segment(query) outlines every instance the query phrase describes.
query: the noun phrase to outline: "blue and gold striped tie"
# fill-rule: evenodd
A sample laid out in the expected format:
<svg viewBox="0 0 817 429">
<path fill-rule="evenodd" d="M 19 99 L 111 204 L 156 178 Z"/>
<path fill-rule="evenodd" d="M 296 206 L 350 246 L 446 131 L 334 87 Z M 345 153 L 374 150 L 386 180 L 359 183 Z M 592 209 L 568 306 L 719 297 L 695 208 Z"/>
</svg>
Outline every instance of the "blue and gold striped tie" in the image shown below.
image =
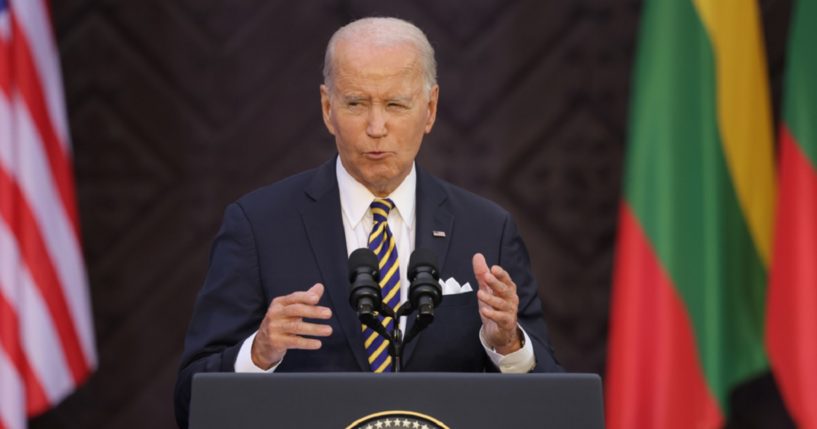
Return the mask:
<svg viewBox="0 0 817 429">
<path fill-rule="evenodd" d="M 388 215 L 394 204 L 390 199 L 375 199 L 371 204 L 370 209 L 373 215 L 374 224 L 368 240 L 368 246 L 375 254 L 379 260 L 380 278 L 380 285 L 383 299 L 383 303 L 396 310 L 400 301 L 400 279 L 399 264 L 396 243 L 387 223 Z M 392 372 L 392 360 L 388 352 L 388 340 L 364 325 L 363 329 L 365 341 L 364 346 L 367 352 L 370 367 L 373 372 Z M 394 325 L 392 318 L 380 316 L 379 319 L 388 332 L 392 332 Z"/>
</svg>

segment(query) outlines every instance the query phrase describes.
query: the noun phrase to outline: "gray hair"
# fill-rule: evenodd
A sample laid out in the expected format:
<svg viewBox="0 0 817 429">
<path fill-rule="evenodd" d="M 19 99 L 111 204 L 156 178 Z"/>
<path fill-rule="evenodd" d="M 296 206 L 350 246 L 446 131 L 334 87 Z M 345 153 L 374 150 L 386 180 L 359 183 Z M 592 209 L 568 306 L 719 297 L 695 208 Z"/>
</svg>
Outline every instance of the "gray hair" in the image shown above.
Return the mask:
<svg viewBox="0 0 817 429">
<path fill-rule="evenodd" d="M 342 39 L 351 38 L 361 38 L 380 46 L 389 46 L 406 43 L 413 45 L 418 52 L 424 77 L 424 81 L 426 92 L 430 91 L 433 86 L 437 84 L 436 62 L 433 48 L 422 30 L 410 22 L 401 19 L 389 17 L 369 17 L 354 21 L 338 29 L 329 40 L 325 54 L 323 73 L 324 84 L 331 88 L 332 84 L 334 61 L 334 55 L 337 43 Z"/>
</svg>

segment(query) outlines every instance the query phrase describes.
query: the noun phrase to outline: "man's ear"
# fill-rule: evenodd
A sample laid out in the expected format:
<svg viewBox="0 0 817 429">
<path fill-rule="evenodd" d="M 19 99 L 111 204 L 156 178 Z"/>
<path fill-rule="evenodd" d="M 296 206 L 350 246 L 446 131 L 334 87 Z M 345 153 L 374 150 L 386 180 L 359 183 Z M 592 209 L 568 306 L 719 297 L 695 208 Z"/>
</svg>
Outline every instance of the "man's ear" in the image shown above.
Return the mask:
<svg viewBox="0 0 817 429">
<path fill-rule="evenodd" d="M 427 118 L 425 129 L 425 133 L 427 134 L 431 131 L 436 120 L 437 110 L 439 95 L 439 85 L 434 85 L 431 90 L 429 94 L 429 98 L 427 108 L 428 113 Z"/>
<path fill-rule="evenodd" d="M 335 135 L 335 131 L 332 123 L 331 112 L 331 96 L 329 92 L 329 88 L 323 83 L 320 87 L 320 94 L 322 115 L 324 123 L 326 127 L 330 134 Z"/>
</svg>

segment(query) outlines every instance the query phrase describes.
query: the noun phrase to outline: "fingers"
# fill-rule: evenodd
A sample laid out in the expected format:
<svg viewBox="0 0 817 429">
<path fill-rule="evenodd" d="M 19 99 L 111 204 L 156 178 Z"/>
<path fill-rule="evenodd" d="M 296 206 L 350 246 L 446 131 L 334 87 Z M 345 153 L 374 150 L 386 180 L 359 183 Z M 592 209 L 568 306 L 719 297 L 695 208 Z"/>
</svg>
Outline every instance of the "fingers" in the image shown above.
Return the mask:
<svg viewBox="0 0 817 429">
<path fill-rule="evenodd" d="M 491 268 L 491 272 L 498 281 L 503 284 L 510 286 L 515 290 L 516 287 L 510 276 L 501 266 L 495 265 Z"/>
<path fill-rule="evenodd" d="M 475 276 L 478 280 L 481 279 L 484 274 L 489 271 L 489 269 L 485 257 L 480 253 L 476 253 L 472 259 L 472 263 Z"/>
<path fill-rule="evenodd" d="M 516 285 L 511 278 L 508 272 L 498 265 L 489 267 L 483 255 L 478 253 L 472 259 L 474 274 L 480 287 L 477 293 L 480 316 L 486 329 L 487 338 L 490 344 L 503 345 L 514 339 L 516 333 L 518 316 L 517 316 L 519 300 L 516 289 Z"/>
<path fill-rule="evenodd" d="M 263 323 L 276 332 L 287 334 L 310 335 L 311 330 L 303 332 L 303 326 L 324 326 L 330 330 L 327 335 L 331 334 L 331 327 L 304 322 L 303 319 L 311 319 L 326 320 L 332 317 L 332 312 L 330 308 L 317 305 L 324 291 L 323 284 L 318 283 L 306 291 L 299 291 L 273 299 L 269 307 Z"/>
<path fill-rule="evenodd" d="M 490 290 L 491 293 L 508 298 L 516 295 L 516 286 L 507 272 L 502 267 L 495 265 L 489 268 L 483 255 L 477 252 L 472 259 L 474 273 L 481 290 Z"/>
<path fill-rule="evenodd" d="M 281 335 L 314 336 L 325 337 L 332 334 L 332 330 L 331 326 L 323 324 L 306 322 L 300 319 L 286 319 L 272 322 L 270 326 L 271 330 Z"/>
<path fill-rule="evenodd" d="M 324 292 L 324 286 L 318 282 L 306 291 L 298 291 L 284 296 L 276 297 L 271 303 L 267 311 L 268 315 L 273 312 L 273 317 L 282 316 L 292 318 L 304 318 L 321 319 L 325 320 L 331 318 L 331 310 L 327 307 L 317 305 Z"/>
<path fill-rule="evenodd" d="M 253 360 L 260 368 L 268 368 L 273 364 L 280 361 L 287 349 L 294 349 L 315 350 L 320 348 L 322 344 L 320 340 L 312 337 L 329 337 L 332 333 L 332 327 L 326 324 L 309 322 L 304 319 L 326 320 L 332 318 L 332 311 L 327 307 L 317 305 L 324 292 L 324 286 L 318 282 L 306 291 L 299 291 L 273 299 L 269 306 L 253 343 Z"/>
<path fill-rule="evenodd" d="M 509 296 L 503 296 L 491 293 L 489 290 L 480 288 L 477 292 L 477 297 L 480 304 L 479 309 L 480 313 L 484 320 L 490 320 L 494 322 L 498 325 L 509 329 L 517 324 L 518 298 L 515 293 Z"/>
<path fill-rule="evenodd" d="M 298 291 L 284 296 L 276 297 L 273 301 L 273 303 L 277 303 L 283 305 L 287 305 L 296 303 L 300 303 L 314 305 L 318 303 L 324 292 L 324 287 L 321 283 L 317 283 L 306 291 Z"/>
<path fill-rule="evenodd" d="M 515 329 L 517 325 L 517 319 L 515 313 L 504 311 L 499 311 L 487 306 L 482 306 L 479 310 L 481 316 L 485 319 L 490 320 L 497 324 L 501 329 L 506 331 Z"/>
<path fill-rule="evenodd" d="M 297 336 L 285 336 L 287 337 L 282 337 L 279 341 L 284 348 L 288 350 L 296 349 L 305 350 L 317 350 L 321 348 L 322 344 L 320 340 L 310 338 L 306 338 Z"/>
<path fill-rule="evenodd" d="M 317 350 L 321 348 L 322 344 L 321 340 L 312 338 L 289 334 L 276 333 L 276 334 L 263 337 L 256 336 L 256 340 L 262 345 L 259 349 L 264 350 L 273 350 L 280 351 L 280 354 L 275 354 L 277 359 L 270 358 L 271 363 L 278 363 L 286 350 L 296 349 L 309 350 Z M 273 347 L 270 349 L 264 347 Z"/>
<path fill-rule="evenodd" d="M 516 286 L 510 279 L 507 273 L 499 266 L 493 266 L 491 272 L 484 274 L 484 282 L 494 294 L 507 298 L 516 295 Z M 497 277 L 497 273 L 501 273 L 501 278 Z"/>
<path fill-rule="evenodd" d="M 485 290 L 481 289 L 477 291 L 477 298 L 481 303 L 499 311 L 516 311 L 517 303 L 515 300 L 491 294 Z"/>
<path fill-rule="evenodd" d="M 291 318 L 303 318 L 327 320 L 327 319 L 331 318 L 331 311 L 328 307 L 296 303 L 284 306 L 279 310 L 284 317 Z"/>
</svg>

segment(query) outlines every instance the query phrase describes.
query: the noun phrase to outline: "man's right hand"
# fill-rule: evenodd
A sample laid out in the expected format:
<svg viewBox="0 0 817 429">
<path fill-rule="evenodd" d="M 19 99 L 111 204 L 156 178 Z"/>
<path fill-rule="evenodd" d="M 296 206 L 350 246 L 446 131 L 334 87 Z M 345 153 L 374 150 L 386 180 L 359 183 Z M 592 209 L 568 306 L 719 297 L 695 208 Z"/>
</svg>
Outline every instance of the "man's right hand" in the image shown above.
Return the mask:
<svg viewBox="0 0 817 429">
<path fill-rule="evenodd" d="M 252 361 L 257 367 L 266 370 L 279 363 L 288 349 L 318 350 L 322 344 L 319 339 L 304 337 L 325 337 L 332 334 L 332 329 L 329 325 L 306 322 L 302 319 L 328 319 L 333 315 L 330 308 L 317 305 L 324 292 L 324 286 L 318 283 L 306 291 L 300 291 L 284 296 L 276 297 L 271 303 L 254 339 L 251 350 Z"/>
</svg>

